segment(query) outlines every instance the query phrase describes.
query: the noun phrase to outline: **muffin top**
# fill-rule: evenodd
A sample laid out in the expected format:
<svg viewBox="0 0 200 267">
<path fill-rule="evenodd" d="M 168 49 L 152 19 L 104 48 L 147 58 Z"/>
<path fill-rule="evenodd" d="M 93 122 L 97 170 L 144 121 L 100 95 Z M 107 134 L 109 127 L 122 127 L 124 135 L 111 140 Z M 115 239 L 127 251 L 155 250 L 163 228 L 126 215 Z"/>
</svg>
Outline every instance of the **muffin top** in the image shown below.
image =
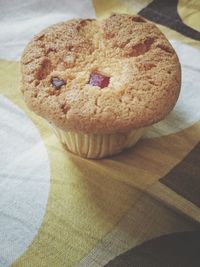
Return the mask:
<svg viewBox="0 0 200 267">
<path fill-rule="evenodd" d="M 134 128 L 145 127 L 161 120 L 169 113 L 176 103 L 180 89 L 181 74 L 179 61 L 174 50 L 165 37 L 155 25 L 146 21 L 142 17 L 123 14 L 113 14 L 107 19 L 100 21 L 93 19 L 76 19 L 56 24 L 46 29 L 32 39 L 25 49 L 21 60 L 22 82 L 22 90 L 26 103 L 31 109 L 54 125 L 64 130 L 70 130 L 85 133 L 100 133 L 105 134 L 128 131 Z"/>
</svg>

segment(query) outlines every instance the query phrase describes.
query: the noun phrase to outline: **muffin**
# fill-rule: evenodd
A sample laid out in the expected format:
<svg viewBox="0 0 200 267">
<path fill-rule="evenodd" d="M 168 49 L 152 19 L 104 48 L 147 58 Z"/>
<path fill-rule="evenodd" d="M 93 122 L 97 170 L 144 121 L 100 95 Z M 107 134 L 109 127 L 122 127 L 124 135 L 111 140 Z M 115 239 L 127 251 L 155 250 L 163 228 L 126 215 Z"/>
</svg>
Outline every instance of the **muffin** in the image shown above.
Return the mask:
<svg viewBox="0 0 200 267">
<path fill-rule="evenodd" d="M 154 24 L 146 21 L 142 17 L 123 14 L 113 14 L 107 19 L 100 21 L 93 19 L 76 19 L 56 24 L 46 29 L 34 37 L 25 49 L 21 59 L 22 85 L 22 90 L 25 101 L 30 109 L 47 120 L 50 124 L 59 138 L 66 148 L 74 153 L 87 158 L 100 158 L 118 153 L 124 149 L 133 145 L 138 141 L 146 127 L 163 119 L 173 108 L 179 95 L 181 79 L 181 72 L 178 58 L 174 50 L 166 38 Z"/>
</svg>

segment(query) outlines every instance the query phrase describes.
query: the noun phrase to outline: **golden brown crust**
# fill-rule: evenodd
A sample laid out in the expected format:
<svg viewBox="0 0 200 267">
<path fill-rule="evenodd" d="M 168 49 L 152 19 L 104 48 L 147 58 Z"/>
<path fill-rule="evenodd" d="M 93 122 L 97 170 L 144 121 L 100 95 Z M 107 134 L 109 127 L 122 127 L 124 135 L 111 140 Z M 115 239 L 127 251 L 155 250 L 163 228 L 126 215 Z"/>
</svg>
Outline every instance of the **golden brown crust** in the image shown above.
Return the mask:
<svg viewBox="0 0 200 267">
<path fill-rule="evenodd" d="M 147 22 L 142 17 L 118 14 L 115 14 L 103 21 L 89 20 L 73 20 L 53 25 L 34 37 L 25 49 L 21 61 L 23 92 L 25 100 L 30 108 L 38 114 L 57 126 L 64 130 L 71 130 L 86 133 L 107 133 L 124 132 L 131 129 L 150 125 L 164 118 L 174 106 L 179 95 L 181 74 L 179 61 L 175 52 L 167 40 L 154 24 Z M 109 85 L 102 89 L 87 83 L 92 72 L 99 72 L 110 78 Z M 57 77 L 67 83 L 57 89 L 52 85 L 52 77 Z"/>
</svg>

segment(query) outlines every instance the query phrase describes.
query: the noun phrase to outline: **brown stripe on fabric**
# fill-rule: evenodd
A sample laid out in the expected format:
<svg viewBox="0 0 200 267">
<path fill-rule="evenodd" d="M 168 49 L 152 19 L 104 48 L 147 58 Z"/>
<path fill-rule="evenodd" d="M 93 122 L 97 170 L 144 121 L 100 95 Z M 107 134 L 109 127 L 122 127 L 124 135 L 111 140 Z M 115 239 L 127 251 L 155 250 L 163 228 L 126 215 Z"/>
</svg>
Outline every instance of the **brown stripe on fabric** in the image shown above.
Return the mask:
<svg viewBox="0 0 200 267">
<path fill-rule="evenodd" d="M 166 1 L 160 0 L 154 0 L 147 6 L 139 12 L 140 15 L 156 23 L 158 23 L 177 31 L 186 36 L 194 39 L 195 40 L 200 40 L 200 32 L 199 32 L 185 24 L 184 23 L 180 17 L 177 10 L 178 0 L 170 0 Z"/>
<path fill-rule="evenodd" d="M 198 143 L 188 155 L 175 167 L 164 177 L 160 179 L 160 182 L 167 186 L 183 197 L 199 207 L 200 207 L 200 143 Z"/>
<path fill-rule="evenodd" d="M 120 255 L 103 267 L 200 267 L 200 256 L 199 252 L 200 242 L 200 231 L 193 231 L 195 232 L 190 232 L 176 233 L 164 236 L 159 237 L 146 242 L 141 245 L 134 248 Z"/>
</svg>

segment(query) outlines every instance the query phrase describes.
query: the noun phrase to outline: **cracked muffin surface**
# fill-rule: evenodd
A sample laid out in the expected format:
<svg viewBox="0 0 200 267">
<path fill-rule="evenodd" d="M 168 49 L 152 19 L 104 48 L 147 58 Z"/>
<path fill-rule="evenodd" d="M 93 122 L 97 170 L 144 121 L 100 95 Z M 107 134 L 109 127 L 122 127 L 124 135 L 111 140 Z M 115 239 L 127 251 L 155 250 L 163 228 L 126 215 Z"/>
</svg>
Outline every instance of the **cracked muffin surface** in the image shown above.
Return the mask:
<svg viewBox="0 0 200 267">
<path fill-rule="evenodd" d="M 21 60 L 22 82 L 22 91 L 26 102 L 31 109 L 51 123 L 63 130 L 69 130 L 84 133 L 103 134 L 122 133 L 134 129 L 150 125 L 163 119 L 173 108 L 179 95 L 181 79 L 180 65 L 176 53 L 166 38 L 154 24 L 146 21 L 141 17 L 122 14 L 113 14 L 107 19 L 100 21 L 93 19 L 76 19 L 56 24 L 46 29 L 32 39 L 25 49 Z"/>
</svg>

